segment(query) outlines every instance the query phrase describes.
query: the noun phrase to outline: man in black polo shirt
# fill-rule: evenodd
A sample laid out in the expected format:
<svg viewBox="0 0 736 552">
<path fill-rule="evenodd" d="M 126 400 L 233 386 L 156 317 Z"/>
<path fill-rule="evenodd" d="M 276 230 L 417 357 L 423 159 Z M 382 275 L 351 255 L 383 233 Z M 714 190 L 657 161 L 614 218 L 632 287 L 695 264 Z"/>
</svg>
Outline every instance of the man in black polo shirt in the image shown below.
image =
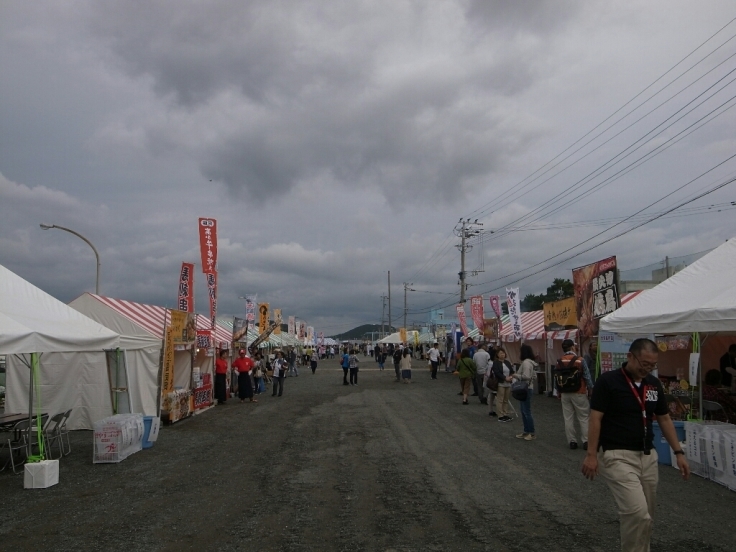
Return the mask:
<svg viewBox="0 0 736 552">
<path fill-rule="evenodd" d="M 658 351 L 656 344 L 648 339 L 636 339 L 630 347 L 624 367 L 601 375 L 594 385 L 589 422 L 588 449 L 582 468 L 583 475 L 592 480 L 600 472 L 605 479 L 616 501 L 620 517 L 621 550 L 628 552 L 648 551 L 656 502 L 656 490 L 658 479 L 657 453 L 653 446 L 652 419 L 655 414 L 662 433 L 675 452 L 679 469 L 686 480 L 691 470 L 679 444 L 674 426 L 670 418 L 661 382 L 649 373 L 657 367 Z"/>
</svg>

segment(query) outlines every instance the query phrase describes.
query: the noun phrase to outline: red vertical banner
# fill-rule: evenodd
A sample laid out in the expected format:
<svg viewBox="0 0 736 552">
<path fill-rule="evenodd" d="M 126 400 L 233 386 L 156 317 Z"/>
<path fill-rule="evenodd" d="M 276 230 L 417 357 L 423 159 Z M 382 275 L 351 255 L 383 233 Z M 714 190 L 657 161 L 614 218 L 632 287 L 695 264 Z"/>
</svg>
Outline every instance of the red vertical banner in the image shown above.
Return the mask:
<svg viewBox="0 0 736 552">
<path fill-rule="evenodd" d="M 207 274 L 217 272 L 217 233 L 216 220 L 207 218 L 199 218 L 199 228 L 200 248 L 202 263 L 202 271 Z"/>
<path fill-rule="evenodd" d="M 194 264 L 190 263 L 182 263 L 179 285 L 178 296 L 178 310 L 190 313 L 194 312 Z"/>
<path fill-rule="evenodd" d="M 482 333 L 484 326 L 484 320 L 483 297 L 479 295 L 470 297 L 471 309 L 471 317 L 473 321 L 476 328 Z"/>
<path fill-rule="evenodd" d="M 498 331 L 500 336 L 503 327 L 501 317 L 502 319 L 501 305 L 500 296 L 494 295 L 489 297 L 490 304 L 492 309 L 495 314 L 498 321 Z"/>
<path fill-rule="evenodd" d="M 468 335 L 468 330 L 465 311 L 463 303 L 459 303 L 456 307 L 457 317 L 458 317 L 463 334 L 466 338 Z"/>
</svg>

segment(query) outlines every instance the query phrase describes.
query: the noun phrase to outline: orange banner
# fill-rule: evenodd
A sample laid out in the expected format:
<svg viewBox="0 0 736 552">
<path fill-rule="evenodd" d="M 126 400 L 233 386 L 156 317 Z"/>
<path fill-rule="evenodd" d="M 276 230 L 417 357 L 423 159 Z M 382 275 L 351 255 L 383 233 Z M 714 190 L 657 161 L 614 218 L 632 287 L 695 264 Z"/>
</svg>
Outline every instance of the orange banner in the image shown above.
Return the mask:
<svg viewBox="0 0 736 552">
<path fill-rule="evenodd" d="M 263 333 L 269 326 L 269 303 L 261 303 L 258 305 L 259 319 L 259 333 Z"/>
<path fill-rule="evenodd" d="M 276 335 L 280 335 L 281 333 L 282 315 L 282 309 L 274 309 L 274 321 L 278 324 L 275 329 L 273 333 Z"/>
</svg>

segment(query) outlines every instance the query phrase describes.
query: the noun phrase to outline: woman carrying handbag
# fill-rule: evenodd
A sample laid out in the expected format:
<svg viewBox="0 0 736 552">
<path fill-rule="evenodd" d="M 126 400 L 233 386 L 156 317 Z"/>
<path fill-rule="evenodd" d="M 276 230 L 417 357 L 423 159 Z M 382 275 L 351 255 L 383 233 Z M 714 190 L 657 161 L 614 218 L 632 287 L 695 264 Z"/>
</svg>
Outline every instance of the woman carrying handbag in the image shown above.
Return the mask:
<svg viewBox="0 0 736 552">
<path fill-rule="evenodd" d="M 496 410 L 499 422 L 510 422 L 512 418 L 508 415 L 509 399 L 511 392 L 511 383 L 513 380 L 514 369 L 512 364 L 507 358 L 506 350 L 502 347 L 499 347 L 496 352 L 496 359 L 493 363 L 492 368 L 493 373 L 498 381 L 498 387 L 496 399 Z"/>
</svg>

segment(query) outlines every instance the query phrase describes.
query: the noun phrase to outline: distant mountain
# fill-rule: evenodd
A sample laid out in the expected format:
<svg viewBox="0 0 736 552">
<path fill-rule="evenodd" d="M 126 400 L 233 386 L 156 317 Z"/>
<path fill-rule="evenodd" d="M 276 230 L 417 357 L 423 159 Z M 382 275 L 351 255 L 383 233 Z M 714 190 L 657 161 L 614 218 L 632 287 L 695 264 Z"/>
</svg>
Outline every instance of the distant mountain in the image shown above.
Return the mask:
<svg viewBox="0 0 736 552">
<path fill-rule="evenodd" d="M 331 336 L 333 339 L 340 340 L 354 340 L 363 338 L 365 334 L 372 332 L 381 332 L 381 324 L 364 324 L 343 333 Z M 387 334 L 398 330 L 394 328 L 390 330 L 386 324 L 383 329 Z"/>
</svg>

